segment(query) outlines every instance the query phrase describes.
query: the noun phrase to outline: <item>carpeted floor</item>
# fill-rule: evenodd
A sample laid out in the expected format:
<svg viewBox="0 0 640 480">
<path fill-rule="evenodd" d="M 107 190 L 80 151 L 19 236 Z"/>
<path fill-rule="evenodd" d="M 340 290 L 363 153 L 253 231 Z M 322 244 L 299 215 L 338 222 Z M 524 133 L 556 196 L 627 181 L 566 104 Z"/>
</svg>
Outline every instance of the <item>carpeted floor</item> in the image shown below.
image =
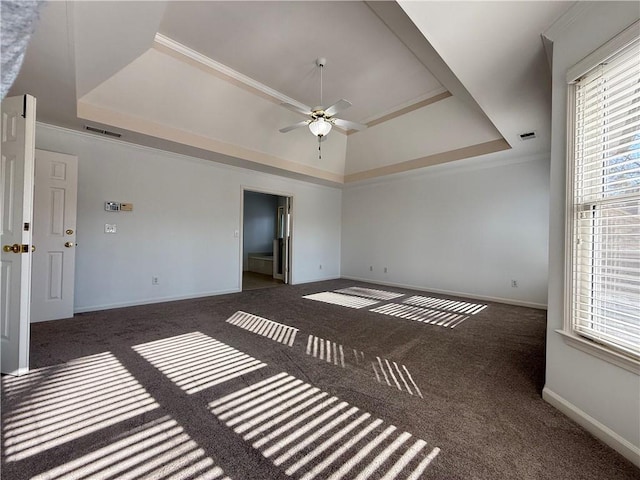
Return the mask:
<svg viewBox="0 0 640 480">
<path fill-rule="evenodd" d="M 640 470 L 540 399 L 544 373 L 545 311 L 463 299 L 447 302 L 439 295 L 340 280 L 250 291 L 237 294 L 77 315 L 73 319 L 37 324 L 32 326 L 31 373 L 21 378 L 2 378 L 2 479 L 87 479 L 114 478 L 267 480 L 272 479 L 551 479 L 639 479 Z"/>
</svg>

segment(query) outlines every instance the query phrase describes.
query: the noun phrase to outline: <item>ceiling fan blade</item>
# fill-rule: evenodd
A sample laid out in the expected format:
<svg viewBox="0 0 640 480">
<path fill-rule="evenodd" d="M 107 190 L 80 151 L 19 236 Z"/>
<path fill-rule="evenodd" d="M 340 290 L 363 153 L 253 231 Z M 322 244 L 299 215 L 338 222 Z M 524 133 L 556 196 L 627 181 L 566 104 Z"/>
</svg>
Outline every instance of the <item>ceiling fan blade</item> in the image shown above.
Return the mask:
<svg viewBox="0 0 640 480">
<path fill-rule="evenodd" d="M 344 129 L 353 130 L 359 130 L 357 131 L 363 130 L 367 128 L 367 125 L 365 125 L 358 123 L 350 121 L 339 119 L 332 119 L 332 123 L 336 124 L 335 125 Z"/>
<path fill-rule="evenodd" d="M 311 115 L 311 110 L 313 110 L 309 107 L 304 107 L 307 109 L 306 110 L 302 108 L 292 104 L 288 103 L 281 103 L 280 105 L 283 107 L 288 109 L 294 112 L 302 114 L 307 116 Z"/>
<path fill-rule="evenodd" d="M 346 109 L 353 105 L 348 101 L 344 99 L 342 99 L 330 106 L 324 110 L 325 114 L 325 115 L 330 117 L 341 111 Z"/>
<path fill-rule="evenodd" d="M 286 133 L 292 130 L 306 126 L 309 124 L 310 120 L 305 120 L 281 129 L 279 131 L 282 133 Z"/>
</svg>

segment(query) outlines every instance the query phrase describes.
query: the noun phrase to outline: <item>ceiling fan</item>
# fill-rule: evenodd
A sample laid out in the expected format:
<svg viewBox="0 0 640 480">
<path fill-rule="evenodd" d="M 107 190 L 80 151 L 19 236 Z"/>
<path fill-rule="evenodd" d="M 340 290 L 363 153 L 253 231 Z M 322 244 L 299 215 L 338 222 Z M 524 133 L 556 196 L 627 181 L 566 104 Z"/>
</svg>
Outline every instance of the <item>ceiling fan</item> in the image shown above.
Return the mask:
<svg viewBox="0 0 640 480">
<path fill-rule="evenodd" d="M 317 137 L 319 142 L 324 141 L 325 137 L 331 130 L 334 125 L 345 129 L 362 130 L 368 126 L 354 122 L 333 117 L 338 113 L 348 108 L 352 105 L 349 101 L 342 99 L 328 107 L 318 106 L 312 108 L 306 106 L 303 108 L 287 103 L 283 103 L 280 105 L 294 112 L 310 117 L 308 119 L 278 130 L 283 134 L 295 129 L 307 126 L 313 135 Z M 322 57 L 317 59 L 315 63 L 320 69 L 320 104 L 323 104 L 322 95 L 323 91 L 322 86 L 322 75 L 323 69 L 327 62 L 326 58 Z"/>
</svg>

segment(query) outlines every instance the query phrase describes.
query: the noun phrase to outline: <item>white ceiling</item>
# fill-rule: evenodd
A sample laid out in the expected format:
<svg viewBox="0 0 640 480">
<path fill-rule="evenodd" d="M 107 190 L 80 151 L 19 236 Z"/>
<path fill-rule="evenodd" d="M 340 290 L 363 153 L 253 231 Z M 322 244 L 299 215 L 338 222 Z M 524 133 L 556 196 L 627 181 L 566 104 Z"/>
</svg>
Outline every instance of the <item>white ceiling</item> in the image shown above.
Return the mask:
<svg viewBox="0 0 640 480">
<path fill-rule="evenodd" d="M 300 149 L 313 142 L 308 132 L 296 131 L 283 136 L 276 131 L 299 117 L 256 96 L 256 109 L 246 107 L 253 101 L 245 95 L 208 95 L 206 90 L 216 83 L 206 78 L 195 84 L 194 64 L 181 57 L 179 64 L 159 57 L 156 65 L 175 65 L 185 73 L 183 81 L 167 82 L 163 71 L 142 70 L 143 61 L 155 49 L 154 36 L 157 31 L 181 45 L 302 103 L 312 106 L 319 104 L 319 73 L 313 62 L 321 55 L 329 59 L 324 72 L 324 105 L 345 97 L 354 104 L 339 117 L 364 123 L 443 92 L 449 91 L 459 101 L 437 102 L 439 108 L 424 106 L 416 113 L 408 113 L 354 135 L 344 145 L 338 171 L 353 172 L 374 168 L 366 161 L 384 145 L 389 154 L 376 160 L 378 166 L 400 163 L 426 165 L 419 156 L 446 153 L 437 146 L 447 144 L 451 152 L 504 137 L 503 145 L 517 155 L 541 154 L 549 150 L 550 110 L 550 76 L 540 34 L 573 4 L 568 2 L 402 2 L 312 2 L 185 2 L 179 1 L 81 2 L 46 2 L 21 73 L 9 94 L 31 93 L 38 98 L 38 121 L 79 129 L 87 122 L 77 114 L 83 100 L 100 98 L 104 116 L 92 120 L 124 134 L 123 140 L 158 146 L 152 128 L 131 129 L 134 122 L 109 120 L 134 116 L 143 117 L 150 101 L 175 101 L 176 113 L 171 119 L 176 133 L 170 149 L 179 152 L 185 123 L 194 110 L 180 112 L 177 100 L 188 96 L 197 107 L 199 92 L 218 103 L 227 120 L 237 126 L 245 122 L 248 111 L 261 109 L 273 118 L 259 135 L 238 147 L 198 154 L 215 160 L 216 153 L 228 155 L 219 161 L 234 163 L 227 152 L 260 147 L 264 153 L 289 161 L 298 162 Z M 214 130 L 200 132 L 199 142 L 184 144 L 184 152 L 207 151 L 206 145 L 235 143 Z M 119 105 L 120 112 L 103 110 L 119 96 L 143 102 L 130 111 Z M 259 166 L 250 156 L 238 157 L 238 165 L 290 173 L 275 163 Z M 539 139 L 521 143 L 516 134 L 536 129 Z M 457 105 L 459 121 L 437 126 L 438 118 L 454 118 L 452 108 Z M 167 124 L 167 116 L 146 119 L 147 123 Z M 244 98 L 242 107 L 233 108 L 233 98 Z M 483 140 L 473 139 L 473 132 L 486 131 Z M 323 164 L 313 165 L 313 154 L 305 162 L 322 170 Z M 144 87 L 154 85 L 155 99 Z M 205 119 L 212 105 L 199 113 Z M 413 151 L 403 149 L 410 138 Z M 122 82 L 133 77 L 138 83 Z"/>
<path fill-rule="evenodd" d="M 323 73 L 323 106 L 328 106 L 343 97 L 354 105 L 339 116 L 356 121 L 367 121 L 405 105 L 442 92 L 442 85 L 362 1 L 328 2 L 295 2 L 291 1 L 247 2 L 206 2 L 172 2 L 168 4 L 160 28 L 160 33 L 198 52 L 311 107 L 319 105 L 320 76 L 314 60 L 324 56 L 328 61 Z"/>
</svg>

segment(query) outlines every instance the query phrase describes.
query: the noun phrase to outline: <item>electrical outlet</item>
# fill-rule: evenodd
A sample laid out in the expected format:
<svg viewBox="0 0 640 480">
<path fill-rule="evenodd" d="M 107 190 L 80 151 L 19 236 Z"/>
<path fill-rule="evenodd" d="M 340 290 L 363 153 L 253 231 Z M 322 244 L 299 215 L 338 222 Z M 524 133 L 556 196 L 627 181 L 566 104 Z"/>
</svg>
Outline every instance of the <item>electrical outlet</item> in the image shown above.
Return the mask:
<svg viewBox="0 0 640 480">
<path fill-rule="evenodd" d="M 370 266 L 369 269 L 371 271 L 373 271 L 373 266 Z"/>
<path fill-rule="evenodd" d="M 152 279 L 152 285 L 159 285 L 159 277 L 155 276 L 153 276 Z"/>
<path fill-rule="evenodd" d="M 511 287 L 514 288 L 518 288 L 518 281 L 516 280 L 511 280 Z"/>
<path fill-rule="evenodd" d="M 105 224 L 104 232 L 106 233 L 115 234 L 117 231 L 117 225 L 115 224 Z"/>
</svg>

